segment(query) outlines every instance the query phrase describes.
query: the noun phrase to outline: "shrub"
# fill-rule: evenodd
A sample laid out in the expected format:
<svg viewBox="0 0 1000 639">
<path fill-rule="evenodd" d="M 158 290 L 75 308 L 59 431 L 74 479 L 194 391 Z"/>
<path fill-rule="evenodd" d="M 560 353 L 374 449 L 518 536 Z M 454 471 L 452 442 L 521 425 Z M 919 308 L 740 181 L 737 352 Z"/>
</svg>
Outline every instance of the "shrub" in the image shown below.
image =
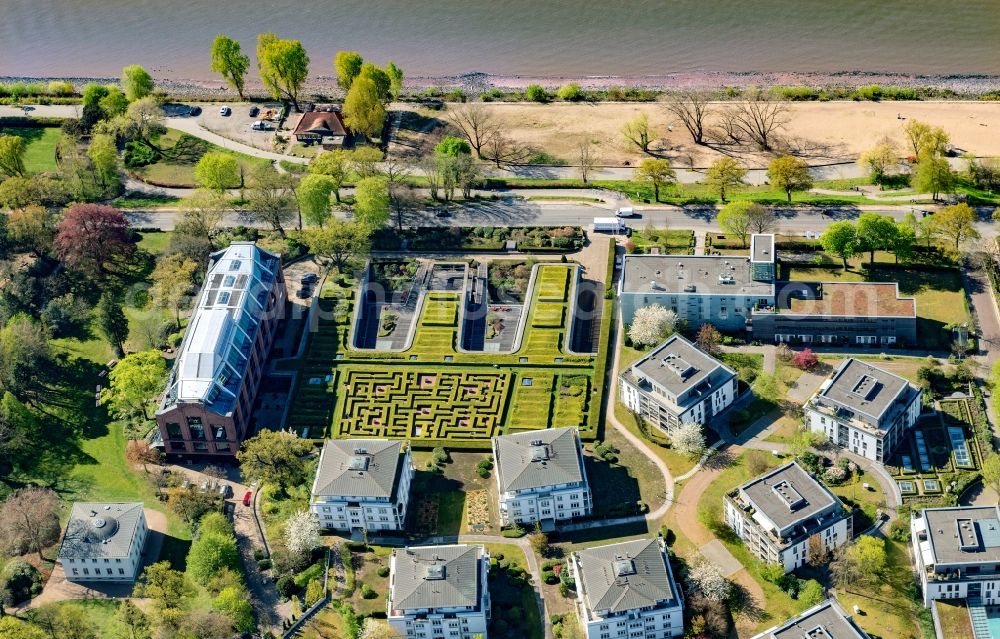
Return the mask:
<svg viewBox="0 0 1000 639">
<path fill-rule="evenodd" d="M 266 571 L 272 567 L 272 561 L 269 559 L 262 559 L 257 561 L 257 566 L 259 571 Z"/>
<path fill-rule="evenodd" d="M 288 599 L 290 598 L 299 591 L 299 587 L 297 586 L 293 577 L 289 575 L 284 575 L 278 579 L 276 583 L 276 588 L 278 592 L 283 598 Z"/>
<path fill-rule="evenodd" d="M 433 450 L 433 459 L 436 464 L 446 464 L 451 462 L 450 455 L 446 449 L 442 447 L 435 447 Z"/>
<path fill-rule="evenodd" d="M 478 467 L 476 472 L 480 477 L 485 479 L 490 477 L 490 472 L 487 468 Z"/>
<path fill-rule="evenodd" d="M 565 582 L 560 582 L 559 587 L 559 592 L 562 597 L 570 597 L 570 589 L 569 585 Z"/>
<path fill-rule="evenodd" d="M 735 409 L 730 412 L 728 416 L 728 420 L 730 424 L 740 424 L 745 422 L 750 418 L 750 414 L 747 410 L 743 409 Z"/>
<path fill-rule="evenodd" d="M 536 84 L 530 84 L 525 91 L 525 96 L 527 100 L 542 103 L 549 101 L 549 96 L 545 89 L 541 86 Z"/>
<path fill-rule="evenodd" d="M 564 620 L 564 615 L 560 614 L 551 614 L 550 617 L 550 624 L 554 626 L 560 624 Z"/>
<path fill-rule="evenodd" d="M 810 371 L 818 365 L 819 360 L 815 353 L 810 348 L 806 348 L 801 351 L 795 353 L 792 358 L 793 365 L 802 370 Z"/>
<path fill-rule="evenodd" d="M 542 579 L 546 584 L 553 585 L 559 583 L 559 579 L 552 570 L 546 570 L 542 572 Z"/>
<path fill-rule="evenodd" d="M 308 582 L 305 594 L 305 602 L 306 607 L 310 607 L 322 599 L 324 595 L 324 591 L 321 581 L 318 579 L 313 579 Z"/>
<path fill-rule="evenodd" d="M 378 576 L 384 578 L 389 576 L 390 572 L 390 568 L 387 566 L 380 566 L 377 571 Z"/>
<path fill-rule="evenodd" d="M 571 82 L 559 88 L 557 96 L 560 100 L 567 101 L 575 101 L 581 99 L 582 93 L 579 83 Z"/>
<path fill-rule="evenodd" d="M 525 529 L 519 527 L 515 527 L 502 530 L 501 535 L 506 538 L 519 538 L 523 537 L 526 533 Z"/>
<path fill-rule="evenodd" d="M 321 563 L 314 563 L 294 577 L 296 585 L 300 588 L 304 588 L 310 580 L 321 578 L 324 570 L 324 565 Z"/>
<path fill-rule="evenodd" d="M 0 602 L 8 606 L 17 605 L 40 593 L 42 588 L 41 574 L 31 565 L 19 559 L 11 559 L 0 573 Z"/>
</svg>

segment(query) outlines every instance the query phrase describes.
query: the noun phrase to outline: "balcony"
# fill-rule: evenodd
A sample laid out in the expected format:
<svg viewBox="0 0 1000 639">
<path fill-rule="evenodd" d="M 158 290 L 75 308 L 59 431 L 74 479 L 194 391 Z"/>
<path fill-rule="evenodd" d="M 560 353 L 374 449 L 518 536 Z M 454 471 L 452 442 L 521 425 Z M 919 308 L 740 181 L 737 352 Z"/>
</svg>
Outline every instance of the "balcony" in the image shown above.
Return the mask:
<svg viewBox="0 0 1000 639">
<path fill-rule="evenodd" d="M 814 401 L 810 401 L 807 405 L 808 409 L 828 416 L 833 419 L 835 424 L 847 425 L 854 428 L 867 432 L 877 437 L 882 438 L 886 435 L 886 430 L 853 417 L 846 417 L 839 409 Z"/>
</svg>

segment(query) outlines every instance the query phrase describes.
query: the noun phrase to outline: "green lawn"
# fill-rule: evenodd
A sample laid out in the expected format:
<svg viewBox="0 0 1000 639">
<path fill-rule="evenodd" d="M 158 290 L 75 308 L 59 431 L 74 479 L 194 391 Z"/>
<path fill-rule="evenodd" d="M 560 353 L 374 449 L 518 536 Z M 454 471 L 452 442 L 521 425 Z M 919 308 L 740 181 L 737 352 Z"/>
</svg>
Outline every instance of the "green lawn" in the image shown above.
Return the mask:
<svg viewBox="0 0 1000 639">
<path fill-rule="evenodd" d="M 0 128 L 0 135 L 14 135 L 24 138 L 27 147 L 24 158 L 25 169 L 30 173 L 50 172 L 57 170 L 56 153 L 56 147 L 61 135 L 61 129 L 57 127 L 33 128 L 18 128 Z"/>
<path fill-rule="evenodd" d="M 937 601 L 936 605 L 944 636 L 950 639 L 975 639 L 968 608 L 964 599 L 952 600 L 944 599 Z"/>
<path fill-rule="evenodd" d="M 860 261 L 855 259 L 850 270 L 804 267 L 786 268 L 784 276 L 790 280 L 811 281 L 880 282 L 898 282 L 900 295 L 904 297 L 914 297 L 916 302 L 918 339 L 923 347 L 931 350 L 948 348 L 951 338 L 944 326 L 969 322 L 970 315 L 959 270 L 946 268 L 934 270 L 911 268 L 880 268 L 878 260 L 874 269 L 859 269 Z"/>
<path fill-rule="evenodd" d="M 224 153 L 236 157 L 249 171 L 261 166 L 270 165 L 270 161 L 223 148 L 181 132 L 175 129 L 169 129 L 155 142 L 164 152 L 164 157 L 152 164 L 134 169 L 134 173 L 141 179 L 161 186 L 183 188 L 196 186 L 194 168 L 198 161 L 205 153 L 212 152 Z M 235 183 L 232 188 L 239 187 Z"/>
<path fill-rule="evenodd" d="M 167 250 L 169 246 L 173 232 L 167 231 L 165 232 L 144 232 L 140 234 L 141 238 L 138 244 L 139 248 L 145 250 L 155 256 L 163 255 Z"/>
</svg>

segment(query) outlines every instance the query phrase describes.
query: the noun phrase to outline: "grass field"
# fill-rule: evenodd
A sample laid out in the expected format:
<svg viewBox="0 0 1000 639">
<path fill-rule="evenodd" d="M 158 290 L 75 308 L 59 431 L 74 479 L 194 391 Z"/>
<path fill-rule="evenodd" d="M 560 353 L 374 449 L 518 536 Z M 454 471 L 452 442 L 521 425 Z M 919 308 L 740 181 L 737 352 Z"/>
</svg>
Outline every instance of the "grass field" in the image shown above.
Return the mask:
<svg viewBox="0 0 1000 639">
<path fill-rule="evenodd" d="M 164 157 L 152 164 L 134 169 L 134 173 L 141 179 L 160 186 L 184 188 L 197 186 L 194 174 L 194 168 L 198 161 L 205 153 L 212 152 L 224 153 L 235 157 L 249 170 L 271 164 L 268 160 L 247 155 L 222 148 L 198 138 L 194 138 L 175 129 L 170 129 L 155 142 L 164 152 Z M 233 188 L 239 187 L 239 184 L 232 184 Z"/>
<path fill-rule="evenodd" d="M 33 128 L 0 128 L 0 135 L 15 135 L 25 139 L 26 149 L 24 157 L 25 170 L 30 173 L 36 173 L 53 171 L 57 170 L 56 147 L 61 135 L 61 129 L 57 127 Z"/>
</svg>

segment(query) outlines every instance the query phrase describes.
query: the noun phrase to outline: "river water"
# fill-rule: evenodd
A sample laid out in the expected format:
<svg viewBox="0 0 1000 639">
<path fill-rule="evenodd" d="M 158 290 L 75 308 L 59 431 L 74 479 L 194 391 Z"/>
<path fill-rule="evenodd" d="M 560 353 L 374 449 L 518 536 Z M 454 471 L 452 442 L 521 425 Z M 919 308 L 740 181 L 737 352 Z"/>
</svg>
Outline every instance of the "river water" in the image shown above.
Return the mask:
<svg viewBox="0 0 1000 639">
<path fill-rule="evenodd" d="M 591 75 L 633 76 L 701 72 L 815 72 L 864 71 L 938 75 L 961 74 L 1000 74 L 1000 0 L 239 0 L 0 0 L 0 75 L 35 76 L 115 76 L 124 64 L 142 64 L 160 78 L 212 79 L 208 56 L 212 37 L 222 31 L 240 40 L 252 55 L 256 34 L 267 30 L 302 40 L 310 54 L 312 75 L 332 75 L 332 56 L 339 49 L 356 49 L 375 62 L 393 59 L 410 75 L 440 76 L 477 71 L 501 75 L 583 77 Z"/>
</svg>

